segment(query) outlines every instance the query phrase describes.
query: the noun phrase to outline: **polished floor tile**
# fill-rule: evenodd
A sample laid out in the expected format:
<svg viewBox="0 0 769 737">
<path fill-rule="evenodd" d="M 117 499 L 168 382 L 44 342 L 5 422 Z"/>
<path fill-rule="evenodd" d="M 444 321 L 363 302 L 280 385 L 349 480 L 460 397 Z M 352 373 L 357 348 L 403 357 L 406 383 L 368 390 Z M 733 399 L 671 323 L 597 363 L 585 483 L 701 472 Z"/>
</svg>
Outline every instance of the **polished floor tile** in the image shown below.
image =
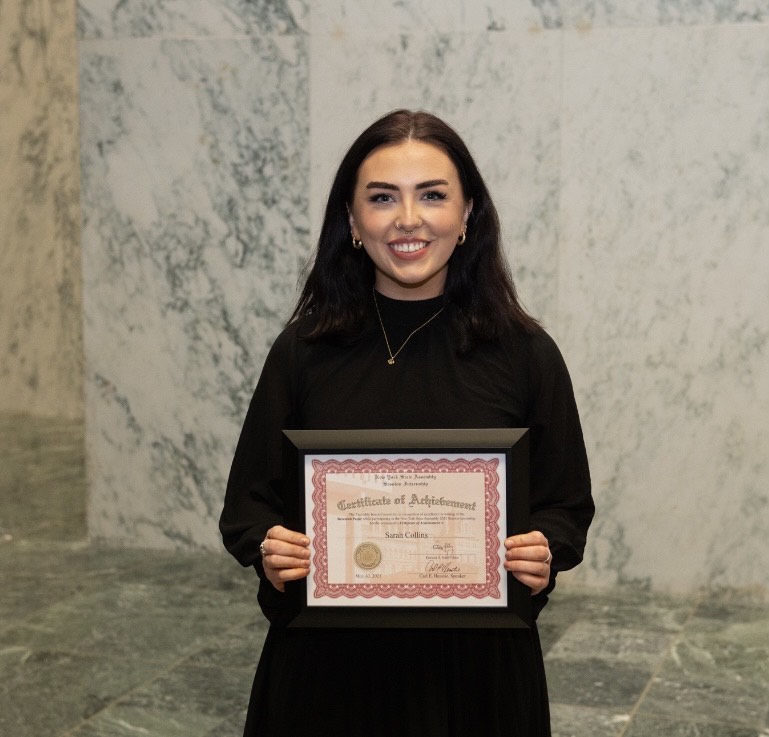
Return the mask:
<svg viewBox="0 0 769 737">
<path fill-rule="evenodd" d="M 0 415 L 0 736 L 34 737 L 237 737 L 241 734 L 251 682 L 267 628 L 256 604 L 256 576 L 223 554 L 207 552 L 165 552 L 98 547 L 86 543 L 82 439 L 82 428 L 72 423 Z M 562 584 L 539 619 L 549 685 L 554 737 L 769 737 L 769 597 L 766 592 L 714 591 L 679 597 L 656 594 L 632 586 L 599 591 Z"/>
<path fill-rule="evenodd" d="M 82 540 L 86 534 L 86 501 L 84 431 L 81 423 L 0 414 L 0 542 L 11 542 L 16 539 L 39 540 Z"/>
</svg>

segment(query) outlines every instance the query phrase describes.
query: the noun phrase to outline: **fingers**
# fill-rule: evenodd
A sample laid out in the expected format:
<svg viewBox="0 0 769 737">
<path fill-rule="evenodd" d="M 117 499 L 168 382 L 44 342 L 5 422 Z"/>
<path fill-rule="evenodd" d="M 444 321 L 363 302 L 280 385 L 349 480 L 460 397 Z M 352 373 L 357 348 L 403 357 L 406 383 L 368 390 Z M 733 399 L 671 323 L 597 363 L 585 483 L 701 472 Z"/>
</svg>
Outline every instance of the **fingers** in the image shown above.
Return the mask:
<svg viewBox="0 0 769 737">
<path fill-rule="evenodd" d="M 542 532 L 536 530 L 531 532 L 510 536 L 505 541 L 505 547 L 509 550 L 516 548 L 525 548 L 535 546 L 548 548 L 548 543 L 547 539 Z"/>
<path fill-rule="evenodd" d="M 309 559 L 309 540 L 304 534 L 287 529 L 281 526 L 275 526 L 268 531 L 266 536 L 260 547 L 263 556 L 276 556 L 291 557 L 305 559 Z"/>
<path fill-rule="evenodd" d="M 264 571 L 266 576 L 272 585 L 280 591 L 285 591 L 285 581 L 297 580 L 305 577 L 309 574 L 310 560 L 309 539 L 301 533 L 289 530 L 281 526 L 275 526 L 269 530 L 265 539 L 260 546 Z"/>
<path fill-rule="evenodd" d="M 552 559 L 547 538 L 539 531 L 532 532 L 513 536 L 507 538 L 504 543 L 506 551 L 505 558 L 509 561 L 516 560 L 538 562 L 545 563 L 549 565 Z"/>
<path fill-rule="evenodd" d="M 512 575 L 519 581 L 531 590 L 531 595 L 534 596 L 544 590 L 548 584 L 549 578 L 531 575 L 519 572 L 513 572 Z"/>
<path fill-rule="evenodd" d="M 540 531 L 533 531 L 528 533 L 512 536 L 504 540 L 506 549 L 504 567 L 513 574 L 516 579 L 530 588 L 533 594 L 538 593 L 546 587 L 550 578 L 552 557 L 546 537 Z"/>
<path fill-rule="evenodd" d="M 510 572 L 519 581 L 530 588 L 533 596 L 541 591 L 548 585 L 550 578 L 550 567 L 549 563 L 518 560 L 506 560 L 503 567 Z"/>
<path fill-rule="evenodd" d="M 265 575 L 274 588 L 281 592 L 285 592 L 285 583 L 289 581 L 298 580 L 309 576 L 309 567 L 291 568 L 271 568 L 265 565 Z"/>
</svg>

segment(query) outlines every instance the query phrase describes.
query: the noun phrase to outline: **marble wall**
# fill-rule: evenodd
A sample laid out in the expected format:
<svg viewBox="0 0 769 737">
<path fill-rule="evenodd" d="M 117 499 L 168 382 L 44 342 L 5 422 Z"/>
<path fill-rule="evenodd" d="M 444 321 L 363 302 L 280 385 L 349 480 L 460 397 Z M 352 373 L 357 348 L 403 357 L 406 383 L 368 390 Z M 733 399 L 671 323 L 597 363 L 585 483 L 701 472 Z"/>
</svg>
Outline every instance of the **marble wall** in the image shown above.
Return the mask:
<svg viewBox="0 0 769 737">
<path fill-rule="evenodd" d="M 285 319 L 302 266 L 309 253 L 308 196 L 308 68 L 306 10 L 300 5 L 232 2 L 168 3 L 153 2 L 109 3 L 92 0 L 80 2 L 80 46 L 86 394 L 91 498 L 88 517 L 93 537 L 151 546 L 220 546 L 216 526 L 233 445 L 265 352 Z"/>
<path fill-rule="evenodd" d="M 78 419 L 83 417 L 83 362 L 81 304 L 78 124 L 75 0 L 5 0 L 0 3 L 0 225 L 0 412 Z"/>
<path fill-rule="evenodd" d="M 91 483 L 90 524 L 93 537 L 149 546 L 218 547 L 216 524 L 231 453 L 260 364 L 295 299 L 297 279 L 312 246 L 333 169 L 352 138 L 371 120 L 395 106 L 424 107 L 444 116 L 467 138 L 496 198 L 522 297 L 560 343 L 572 371 L 592 462 L 598 512 L 585 565 L 573 577 L 599 585 L 638 580 L 660 589 L 693 589 L 704 584 L 769 586 L 768 340 L 769 334 L 769 2 L 756 0 L 582 1 L 473 0 L 214 2 L 79 0 L 87 417 Z"/>
</svg>

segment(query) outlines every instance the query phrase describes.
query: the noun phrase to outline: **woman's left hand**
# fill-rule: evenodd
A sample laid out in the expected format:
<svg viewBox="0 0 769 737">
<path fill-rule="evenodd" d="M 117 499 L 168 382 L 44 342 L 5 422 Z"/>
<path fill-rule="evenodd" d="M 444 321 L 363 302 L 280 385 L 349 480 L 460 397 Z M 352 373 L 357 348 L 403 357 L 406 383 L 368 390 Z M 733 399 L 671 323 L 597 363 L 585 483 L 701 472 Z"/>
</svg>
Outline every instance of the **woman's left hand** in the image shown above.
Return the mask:
<svg viewBox="0 0 769 737">
<path fill-rule="evenodd" d="M 535 596 L 549 584 L 552 559 L 547 539 L 540 531 L 533 531 L 528 533 L 516 535 L 507 538 L 504 542 L 506 550 L 504 566 L 506 570 L 511 572 L 517 580 L 529 587 Z"/>
</svg>

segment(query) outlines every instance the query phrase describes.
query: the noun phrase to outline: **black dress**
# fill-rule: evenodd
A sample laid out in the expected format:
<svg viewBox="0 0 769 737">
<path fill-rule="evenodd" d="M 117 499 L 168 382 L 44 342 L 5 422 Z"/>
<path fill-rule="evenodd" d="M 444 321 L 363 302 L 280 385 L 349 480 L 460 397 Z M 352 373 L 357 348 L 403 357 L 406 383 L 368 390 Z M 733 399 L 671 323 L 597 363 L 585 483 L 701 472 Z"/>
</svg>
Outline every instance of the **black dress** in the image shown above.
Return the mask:
<svg viewBox="0 0 769 737">
<path fill-rule="evenodd" d="M 369 325 L 362 337 L 348 345 L 332 341 L 309 342 L 300 338 L 311 317 L 291 325 L 278 337 L 266 361 L 237 445 L 220 525 L 225 545 L 242 565 L 254 565 L 261 578 L 258 601 L 271 624 L 254 681 L 245 736 L 272 737 L 310 731 L 317 734 L 432 737 L 463 736 L 547 737 L 551 731 L 543 660 L 536 628 L 503 630 L 356 630 L 286 629 L 283 596 L 263 576 L 258 546 L 271 526 L 282 523 L 281 436 L 282 429 L 524 427 L 531 428 L 531 529 L 541 530 L 548 539 L 553 556 L 553 576 L 547 589 L 534 599 L 535 613 L 542 609 L 555 582 L 555 573 L 579 564 L 594 510 L 584 443 L 569 376 L 557 346 L 545 333 L 511 333 L 503 340 L 479 344 L 466 355 L 457 355 L 449 308 L 413 336 L 391 366 L 373 303 Z M 377 296 L 383 320 L 394 352 L 411 331 L 440 309 L 442 298 L 405 303 Z"/>
</svg>

